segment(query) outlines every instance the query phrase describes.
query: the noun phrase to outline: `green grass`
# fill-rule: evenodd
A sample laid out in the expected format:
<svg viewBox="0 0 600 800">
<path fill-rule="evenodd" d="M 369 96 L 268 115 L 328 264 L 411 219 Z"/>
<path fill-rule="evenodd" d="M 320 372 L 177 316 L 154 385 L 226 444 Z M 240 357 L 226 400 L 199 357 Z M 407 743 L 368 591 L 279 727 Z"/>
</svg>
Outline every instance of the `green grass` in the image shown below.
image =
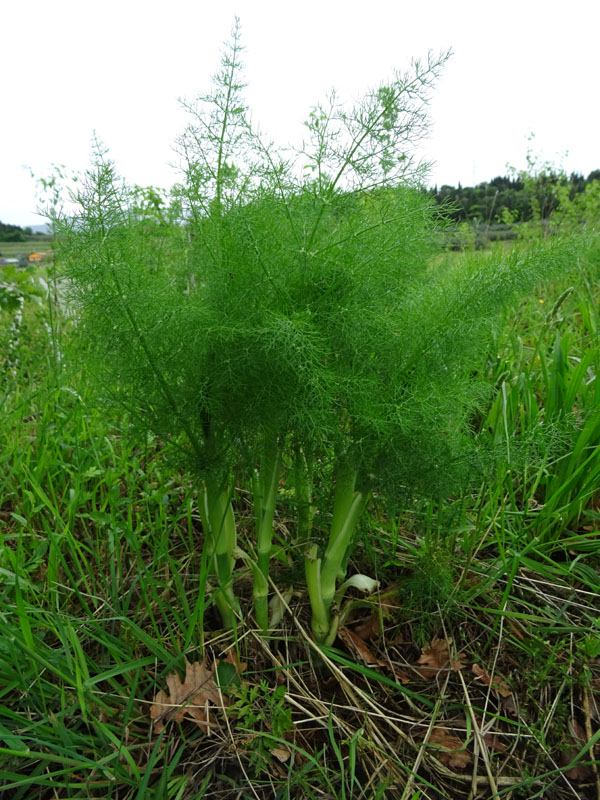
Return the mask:
<svg viewBox="0 0 600 800">
<path fill-rule="evenodd" d="M 313 643 L 302 572 L 289 565 L 290 520 L 280 511 L 275 536 L 283 551 L 279 570 L 294 590 L 284 598 L 281 624 L 264 638 L 250 617 L 252 577 L 239 565 L 234 578 L 244 617 L 232 633 L 220 630 L 203 559 L 198 489 L 178 468 L 156 438 L 141 443 L 124 416 L 108 409 L 66 355 L 57 361 L 47 307 L 26 299 L 16 362 L 1 375 L 0 404 L 0 793 L 7 798 L 167 798 L 177 800 L 206 797 L 351 798 L 467 798 L 474 781 L 480 798 L 595 797 L 600 671 L 600 541 L 598 536 L 599 400 L 596 377 L 600 353 L 594 264 L 588 264 L 514 309 L 499 332 L 494 350 L 481 367 L 499 391 L 475 421 L 496 444 L 498 464 L 473 495 L 439 504 L 416 502 L 392 520 L 374 505 L 360 533 L 353 566 L 379 578 L 382 593 L 356 601 L 345 627 L 356 630 L 370 619 L 369 662 L 340 638 L 328 649 Z M 214 711 L 210 734 L 187 719 L 156 732 L 148 711 L 172 672 L 184 675 L 185 661 L 222 659 L 232 649 L 246 666 L 235 680 L 229 713 Z M 447 638 L 461 669 L 441 669 L 425 677 L 418 662 L 434 638 Z M 457 738 L 468 763 L 429 740 L 441 727 Z M 53 309 L 60 353 L 78 332 Z M 511 694 L 503 694 L 476 677 L 472 664 L 503 680 Z M 242 494 L 235 501 L 242 531 L 253 526 Z M 535 430 L 542 422 L 555 436 L 536 439 Z M 4 337 L 13 318 L 5 311 L 0 329 Z"/>
<path fill-rule="evenodd" d="M 0 242 L 0 258 L 18 258 L 22 256 L 29 256 L 30 253 L 50 252 L 51 242 L 49 239 L 42 237 L 23 242 Z"/>
</svg>

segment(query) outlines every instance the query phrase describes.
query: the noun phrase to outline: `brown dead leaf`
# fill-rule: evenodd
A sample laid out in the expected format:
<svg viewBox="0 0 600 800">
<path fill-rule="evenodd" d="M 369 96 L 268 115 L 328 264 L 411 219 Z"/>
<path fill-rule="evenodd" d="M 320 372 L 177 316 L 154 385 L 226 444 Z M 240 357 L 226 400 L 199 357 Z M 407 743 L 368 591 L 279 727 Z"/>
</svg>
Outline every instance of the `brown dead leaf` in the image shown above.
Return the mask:
<svg viewBox="0 0 600 800">
<path fill-rule="evenodd" d="M 465 665 L 463 663 L 460 655 L 456 658 L 450 658 L 449 649 L 453 641 L 452 636 L 444 639 L 438 638 L 434 638 L 430 644 L 422 653 L 417 662 L 420 666 L 416 671 L 424 678 L 432 678 L 438 675 L 442 671 L 446 672 L 449 670 L 455 671 L 463 669 Z"/>
<path fill-rule="evenodd" d="M 351 630 L 347 628 L 339 628 L 338 635 L 354 655 L 366 664 L 370 666 L 374 665 L 389 668 L 388 662 L 378 658 L 372 653 L 361 638 Z"/>
<path fill-rule="evenodd" d="M 581 748 L 581 745 L 586 742 L 584 729 L 574 720 L 570 720 L 569 725 L 569 729 L 572 737 L 577 746 L 576 749 L 568 748 L 561 751 L 558 757 L 559 764 L 564 767 L 571 763 Z M 589 765 L 583 765 L 577 763 L 569 769 L 564 771 L 565 776 L 571 780 L 578 781 L 583 781 L 592 779 L 594 775 L 593 768 Z M 579 734 L 582 734 L 581 738 Z"/>
<path fill-rule="evenodd" d="M 435 754 L 438 760 L 442 763 L 453 769 L 465 769 L 472 761 L 471 754 L 465 749 L 464 744 L 459 738 L 451 734 L 447 727 L 433 727 L 428 743 L 445 749 L 436 752 Z"/>
<path fill-rule="evenodd" d="M 194 721 L 200 727 L 206 731 L 211 720 L 209 703 L 222 710 L 227 703 L 226 699 L 219 690 L 214 680 L 214 669 L 209 670 L 204 661 L 191 663 L 186 659 L 185 663 L 186 667 L 185 680 L 181 680 L 176 672 L 169 674 L 166 679 L 169 695 L 161 689 L 156 695 L 150 709 L 150 716 L 154 721 L 154 728 L 158 734 L 169 720 L 173 720 L 178 723 L 182 722 L 186 716 Z"/>
<path fill-rule="evenodd" d="M 270 750 L 271 754 L 275 756 L 280 762 L 285 763 L 290 758 L 291 754 L 289 750 L 275 747 Z"/>
<path fill-rule="evenodd" d="M 369 641 L 378 638 L 381 633 L 381 621 L 389 618 L 401 605 L 399 595 L 392 590 L 388 590 L 384 595 L 380 595 L 379 600 L 379 607 L 375 609 L 371 615 L 354 627 L 354 631 L 362 640 Z"/>
<path fill-rule="evenodd" d="M 395 680 L 404 683 L 408 683 L 412 681 L 409 675 L 401 670 L 396 669 L 398 668 L 393 667 L 391 671 Z"/>
<path fill-rule="evenodd" d="M 501 706 L 506 716 L 517 718 L 519 715 L 515 701 L 513 694 L 501 698 Z"/>
<path fill-rule="evenodd" d="M 571 780 L 578 781 L 586 781 L 591 779 L 594 775 L 592 768 L 590 766 L 580 765 L 575 765 L 564 772 L 565 776 Z M 563 759 L 558 759 L 562 766 L 566 766 L 574 756 L 574 752 L 569 754 L 565 754 L 565 764 L 561 763 Z"/>
<path fill-rule="evenodd" d="M 571 718 L 568 723 L 568 728 L 570 736 L 577 748 L 569 748 L 562 750 L 559 756 L 559 763 L 564 767 L 571 763 L 583 745 L 587 743 L 587 736 L 584 728 L 576 719 Z M 591 779 L 594 774 L 591 765 L 582 765 L 577 763 L 564 773 L 569 780 L 582 781 Z"/>
<path fill-rule="evenodd" d="M 488 686 L 490 686 L 500 697 L 507 698 L 513 694 L 507 683 L 497 674 L 492 677 L 477 663 L 472 664 L 472 671 L 475 675 L 477 679 L 479 679 Z"/>
<path fill-rule="evenodd" d="M 240 662 L 238 654 L 234 648 L 230 648 L 227 652 L 226 657 L 222 660 L 225 662 L 230 663 L 235 667 L 237 675 L 241 676 L 242 673 L 246 671 L 247 667 L 247 662 Z"/>
<path fill-rule="evenodd" d="M 351 652 L 361 661 L 369 666 L 379 666 L 391 672 L 395 679 L 405 683 L 411 680 L 407 674 L 397 669 L 389 662 L 379 658 L 372 653 L 361 638 L 354 632 L 347 628 L 341 628 L 338 632 L 338 636 L 346 645 Z"/>
<path fill-rule="evenodd" d="M 568 720 L 568 730 L 575 748 L 568 748 L 562 751 L 559 759 L 562 766 L 566 766 L 572 762 L 584 745 L 588 744 L 589 739 L 584 726 L 575 717 Z M 577 763 L 569 769 L 565 771 L 565 775 L 572 780 L 578 781 L 591 780 L 594 776 L 594 771 L 592 765 L 583 765 Z"/>
<path fill-rule="evenodd" d="M 381 628 L 380 623 L 380 615 L 375 611 L 371 616 L 364 620 L 354 628 L 354 632 L 358 637 L 364 641 L 370 641 L 379 637 Z"/>
<path fill-rule="evenodd" d="M 498 734 L 487 733 L 483 735 L 483 740 L 487 746 L 489 750 L 500 753 L 506 751 L 506 746 L 501 740 Z"/>
<path fill-rule="evenodd" d="M 403 634 L 401 630 L 399 630 L 390 642 L 390 646 L 394 647 L 405 643 L 405 639 Z"/>
</svg>

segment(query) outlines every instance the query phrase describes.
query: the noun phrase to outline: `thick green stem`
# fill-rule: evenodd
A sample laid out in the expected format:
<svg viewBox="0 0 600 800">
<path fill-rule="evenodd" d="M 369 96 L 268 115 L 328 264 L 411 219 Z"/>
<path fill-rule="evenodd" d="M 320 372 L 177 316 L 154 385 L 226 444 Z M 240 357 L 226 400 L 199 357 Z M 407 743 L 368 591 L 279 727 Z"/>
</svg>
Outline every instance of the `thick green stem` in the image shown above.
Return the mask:
<svg viewBox="0 0 600 800">
<path fill-rule="evenodd" d="M 296 442 L 294 449 L 294 487 L 297 510 L 297 523 L 296 538 L 298 542 L 305 542 L 309 541 L 312 529 L 313 516 L 312 497 L 312 466 L 301 446 Z"/>
<path fill-rule="evenodd" d="M 338 456 L 336 462 L 334 478 L 335 482 L 334 499 L 334 505 L 330 533 L 330 542 L 337 537 L 344 524 L 354 500 L 355 487 L 357 475 L 357 470 L 351 465 L 347 459 L 342 456 Z"/>
<path fill-rule="evenodd" d="M 268 594 L 268 581 L 263 574 L 256 561 L 251 558 L 243 549 L 237 546 L 234 552 L 235 556 L 243 560 L 247 567 L 249 567 L 253 575 L 254 585 L 253 594 L 256 608 L 260 604 L 260 599 L 264 598 L 266 602 Z M 268 603 L 266 603 L 267 614 L 268 616 Z M 259 598 L 259 604 L 257 604 L 257 598 Z"/>
<path fill-rule="evenodd" d="M 257 561 L 260 577 L 255 575 L 253 591 L 254 607 L 258 625 L 263 630 L 268 629 L 268 582 L 270 558 L 272 549 L 273 523 L 282 459 L 281 449 L 277 437 L 273 437 L 266 444 L 261 465 L 260 472 L 255 481 L 254 499 L 257 529 Z"/>
<path fill-rule="evenodd" d="M 353 492 L 350 507 L 341 527 L 335 536 L 331 532 L 324 558 L 321 579 L 324 603 L 327 609 L 331 608 L 335 594 L 337 579 L 345 577 L 345 570 L 343 566 L 356 526 L 365 507 L 366 497 L 363 492 Z"/>
<path fill-rule="evenodd" d="M 305 572 L 308 592 L 312 614 L 311 625 L 314 637 L 317 641 L 322 643 L 326 641 L 331 627 L 330 615 L 323 601 L 321 579 L 321 560 L 318 556 L 318 549 L 317 545 L 313 545 L 305 555 Z"/>
<path fill-rule="evenodd" d="M 328 543 L 324 556 L 321 574 L 321 581 L 324 604 L 329 613 L 335 595 L 336 581 L 345 576 L 344 561 L 350 545 L 353 534 L 366 503 L 366 494 L 355 490 L 357 471 L 344 459 L 340 459 L 336 471 L 336 482 L 333 515 Z"/>
<path fill-rule="evenodd" d="M 321 643 L 331 643 L 335 637 L 339 620 L 339 616 L 334 604 L 337 580 L 345 575 L 345 562 L 354 531 L 366 504 L 367 493 L 355 490 L 357 471 L 346 459 L 341 458 L 337 463 L 333 514 L 328 544 L 322 561 L 317 556 L 317 548 L 315 544 L 306 555 L 305 564 L 306 576 L 312 613 L 312 629 L 316 640 Z"/>
<path fill-rule="evenodd" d="M 227 484 L 218 484 L 208 480 L 204 482 L 201 506 L 201 515 L 206 538 L 205 546 L 209 548 L 209 557 L 213 572 L 217 577 L 219 587 L 215 596 L 215 603 L 219 611 L 224 626 L 230 629 L 234 627 L 236 617 L 239 611 L 239 606 L 233 590 L 233 570 L 235 563 L 233 552 L 237 542 L 235 519 L 231 502 L 230 489 Z"/>
</svg>

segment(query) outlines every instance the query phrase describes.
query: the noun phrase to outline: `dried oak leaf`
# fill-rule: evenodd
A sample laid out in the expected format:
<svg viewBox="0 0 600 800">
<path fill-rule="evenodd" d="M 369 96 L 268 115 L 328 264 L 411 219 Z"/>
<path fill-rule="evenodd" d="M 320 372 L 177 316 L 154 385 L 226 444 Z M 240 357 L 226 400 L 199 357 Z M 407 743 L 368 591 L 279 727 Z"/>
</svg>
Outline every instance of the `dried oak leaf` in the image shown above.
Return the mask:
<svg viewBox="0 0 600 800">
<path fill-rule="evenodd" d="M 592 779 L 594 775 L 593 770 L 590 766 L 580 765 L 576 765 L 564 772 L 565 776 L 571 780 L 576 781 L 586 781 Z M 566 766 L 571 761 L 575 754 L 573 751 L 560 756 L 559 759 L 559 764 L 562 766 Z"/>
<path fill-rule="evenodd" d="M 462 661 L 460 656 L 450 659 L 449 649 L 453 641 L 452 637 L 448 637 L 444 639 L 438 638 L 434 638 L 426 649 L 422 653 L 417 662 L 420 666 L 416 671 L 424 678 L 432 678 L 438 675 L 442 671 L 446 672 L 449 670 L 455 671 L 463 669 L 465 665 Z"/>
<path fill-rule="evenodd" d="M 575 718 L 569 719 L 568 729 L 575 748 L 568 747 L 562 750 L 558 758 L 559 764 L 564 767 L 570 764 L 577 755 L 581 748 L 587 741 L 587 737 L 584 728 Z M 594 774 L 593 768 L 589 765 L 575 763 L 570 769 L 564 771 L 565 776 L 571 780 L 578 781 L 585 781 L 593 778 Z"/>
<path fill-rule="evenodd" d="M 379 637 L 380 633 L 380 619 L 379 614 L 376 612 L 371 615 L 354 627 L 354 632 L 358 637 L 364 641 L 370 641 Z"/>
<path fill-rule="evenodd" d="M 186 716 L 191 719 L 204 730 L 208 728 L 210 721 L 210 712 L 209 703 L 221 710 L 227 705 L 227 700 L 219 690 L 214 680 L 214 669 L 208 669 L 204 661 L 191 663 L 186 659 L 185 664 L 186 668 L 185 679 L 181 680 L 176 672 L 169 674 L 166 679 L 169 694 L 161 689 L 156 695 L 150 709 L 150 716 L 154 721 L 154 728 L 158 734 L 171 719 L 180 724 Z"/>
<path fill-rule="evenodd" d="M 271 754 L 275 756 L 280 762 L 285 763 L 291 757 L 291 753 L 289 750 L 282 748 L 275 747 L 270 750 Z"/>
<path fill-rule="evenodd" d="M 371 615 L 354 626 L 354 632 L 362 639 L 366 641 L 372 640 L 378 638 L 381 634 L 381 622 L 391 616 L 401 605 L 399 596 L 392 591 L 388 591 L 385 595 L 380 595 L 379 603 L 379 607 L 375 609 Z"/>
<path fill-rule="evenodd" d="M 368 666 L 378 666 L 392 672 L 395 679 L 405 683 L 411 680 L 407 674 L 397 669 L 389 662 L 379 658 L 372 653 L 361 638 L 354 632 L 347 628 L 341 628 L 338 632 L 339 638 L 345 643 L 348 648 L 357 658 Z"/>
<path fill-rule="evenodd" d="M 367 665 L 372 666 L 374 665 L 389 668 L 389 664 L 385 661 L 375 656 L 369 649 L 361 638 L 351 630 L 347 628 L 340 628 L 338 632 L 339 638 L 344 642 L 351 652 Z"/>
<path fill-rule="evenodd" d="M 503 711 L 506 716 L 517 718 L 519 714 L 515 701 L 514 697 L 511 692 L 510 696 L 501 697 L 501 706 Z"/>
<path fill-rule="evenodd" d="M 223 661 L 231 664 L 235 667 L 237 675 L 241 676 L 242 673 L 246 671 L 247 667 L 247 662 L 240 662 L 239 657 L 234 648 L 230 648 L 227 653 Z"/>
<path fill-rule="evenodd" d="M 464 747 L 464 743 L 457 737 L 451 734 L 446 727 L 434 727 L 428 740 L 428 744 L 437 746 L 444 749 L 437 751 L 435 754 L 438 760 L 442 763 L 453 769 L 464 769 L 471 763 L 472 759 L 471 755 Z"/>
<path fill-rule="evenodd" d="M 500 753 L 506 751 L 506 746 L 501 740 L 497 733 L 487 733 L 483 735 L 483 740 L 487 746 L 490 751 L 496 752 Z"/>
<path fill-rule="evenodd" d="M 493 678 L 477 663 L 472 664 L 472 671 L 476 677 L 492 688 L 497 694 L 504 698 L 511 696 L 512 692 L 507 683 L 499 675 L 495 674 Z"/>
<path fill-rule="evenodd" d="M 575 718 L 571 718 L 568 723 L 568 730 L 576 749 L 568 748 L 562 751 L 559 757 L 559 763 L 563 766 L 570 764 L 577 755 L 583 745 L 587 744 L 588 738 L 585 729 Z M 575 763 L 571 768 L 565 771 L 566 778 L 576 781 L 591 780 L 594 776 L 594 771 L 591 765 L 587 765 Z"/>
</svg>

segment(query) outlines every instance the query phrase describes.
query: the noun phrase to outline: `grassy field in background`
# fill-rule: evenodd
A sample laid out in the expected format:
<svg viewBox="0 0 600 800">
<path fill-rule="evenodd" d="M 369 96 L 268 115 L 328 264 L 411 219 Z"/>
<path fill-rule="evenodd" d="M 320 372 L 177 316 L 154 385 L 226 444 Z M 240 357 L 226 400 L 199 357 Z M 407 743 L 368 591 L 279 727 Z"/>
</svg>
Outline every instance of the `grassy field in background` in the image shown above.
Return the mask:
<svg viewBox="0 0 600 800">
<path fill-rule="evenodd" d="M 303 576 L 286 553 L 290 520 L 282 510 L 275 521 L 281 552 L 278 584 L 291 587 L 279 600 L 282 621 L 265 639 L 246 613 L 233 635 L 219 629 L 210 594 L 199 593 L 203 535 L 197 507 L 197 487 L 180 471 L 159 440 L 148 436 L 142 446 L 123 413 L 108 408 L 69 353 L 69 340 L 78 333 L 39 271 L 28 272 L 0 309 L 0 796 L 18 800 L 110 798 L 114 800 L 191 800 L 197 798 L 393 798 L 408 800 L 600 798 L 598 759 L 600 751 L 600 383 L 599 249 L 591 246 L 585 258 L 553 286 L 543 288 L 511 310 L 480 368 L 497 391 L 473 425 L 492 438 L 503 458 L 472 495 L 412 504 L 393 520 L 373 506 L 352 566 L 380 579 L 380 592 L 357 601 L 333 647 L 318 647 L 312 640 Z M 0 245 L 3 257 L 47 250 L 49 242 Z M 242 603 L 251 601 L 251 576 L 239 566 L 235 580 Z M 236 511 L 249 532 L 252 526 L 244 494 L 236 497 Z M 202 667 L 202 689 L 191 679 Z M 536 442 L 536 429 L 553 432 Z M 287 487 L 279 487 L 284 510 Z"/>
<path fill-rule="evenodd" d="M 25 242 L 0 242 L 0 258 L 17 258 L 23 256 L 27 256 L 31 253 L 46 252 L 50 252 L 51 246 L 51 242 L 47 239 L 36 238 Z"/>
</svg>

